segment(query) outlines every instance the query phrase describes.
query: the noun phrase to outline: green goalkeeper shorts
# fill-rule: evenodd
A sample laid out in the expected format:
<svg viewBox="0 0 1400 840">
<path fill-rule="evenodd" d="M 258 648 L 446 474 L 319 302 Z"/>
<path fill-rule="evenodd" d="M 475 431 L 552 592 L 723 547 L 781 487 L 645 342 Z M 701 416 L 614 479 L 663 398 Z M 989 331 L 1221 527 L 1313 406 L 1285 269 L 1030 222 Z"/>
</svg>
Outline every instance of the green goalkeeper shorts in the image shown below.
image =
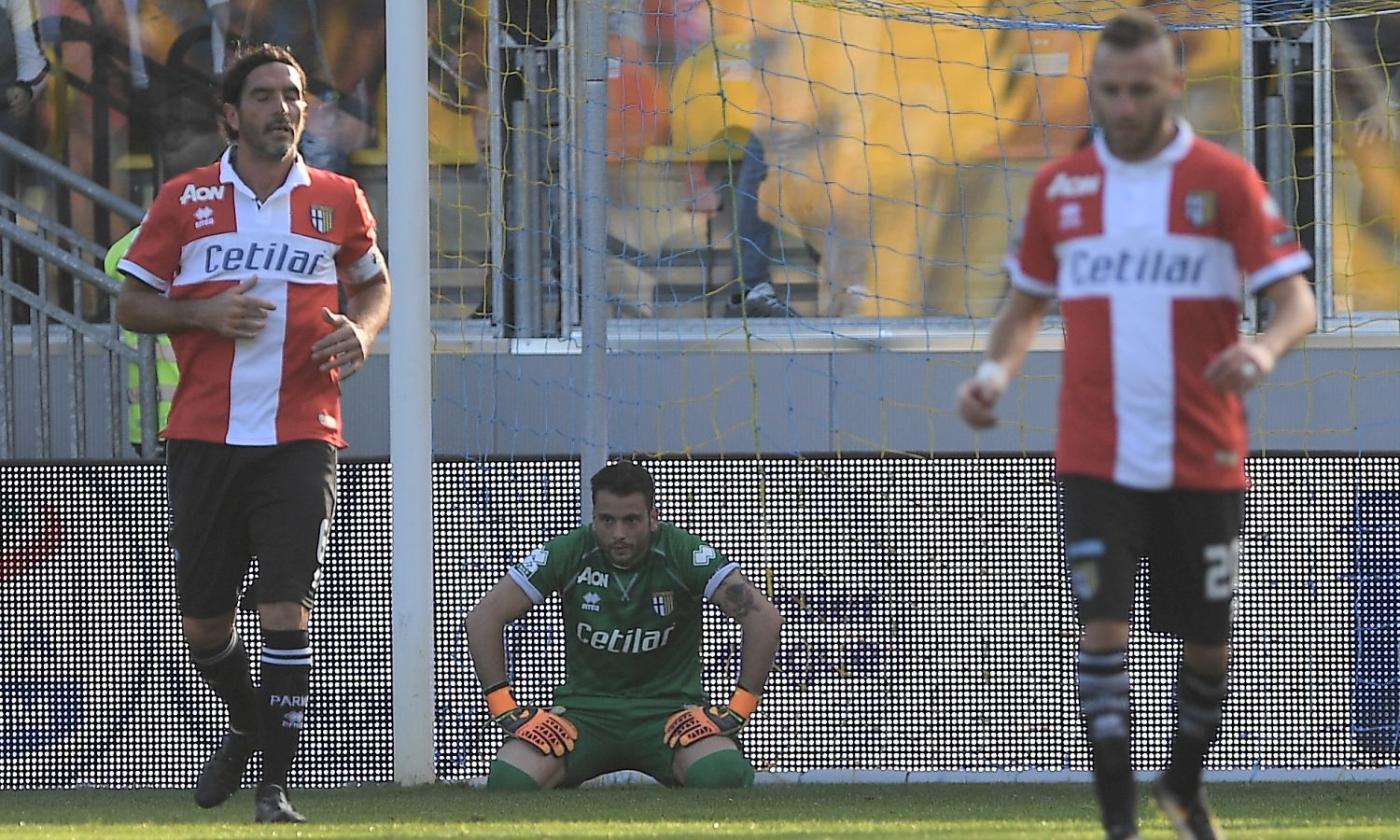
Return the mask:
<svg viewBox="0 0 1400 840">
<path fill-rule="evenodd" d="M 580 733 L 575 748 L 565 756 L 566 774 L 562 787 L 573 788 L 588 780 L 610 772 L 632 770 L 644 773 L 664 785 L 673 787 L 679 784 L 671 771 L 675 752 L 662 740 L 665 720 L 683 708 L 673 702 L 613 701 L 604 702 L 591 699 L 564 706 L 563 716 L 576 725 Z"/>
</svg>

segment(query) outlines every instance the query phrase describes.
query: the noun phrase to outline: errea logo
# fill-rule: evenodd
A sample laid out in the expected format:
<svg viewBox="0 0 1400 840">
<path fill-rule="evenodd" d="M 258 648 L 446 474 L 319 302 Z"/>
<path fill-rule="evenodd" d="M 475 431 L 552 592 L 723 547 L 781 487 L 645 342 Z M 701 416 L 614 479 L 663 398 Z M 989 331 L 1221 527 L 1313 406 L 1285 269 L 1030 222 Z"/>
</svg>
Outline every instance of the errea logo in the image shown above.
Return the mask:
<svg viewBox="0 0 1400 840">
<path fill-rule="evenodd" d="M 586 611 L 591 611 L 596 612 L 600 611 L 601 596 L 596 592 L 587 592 L 582 599 L 582 609 Z"/>
<path fill-rule="evenodd" d="M 206 202 L 220 200 L 224 198 L 226 186 L 221 184 L 217 186 L 197 186 L 193 184 L 188 184 L 181 194 L 179 201 L 182 206 L 192 202 Z"/>
<path fill-rule="evenodd" d="M 1101 176 L 1096 174 L 1076 176 L 1061 172 L 1053 178 L 1046 192 L 1047 198 L 1071 198 L 1080 197 L 1096 193 L 1100 190 L 1101 182 Z"/>
<path fill-rule="evenodd" d="M 212 208 L 206 204 L 196 209 L 194 213 L 194 228 L 201 229 L 210 226 L 214 224 L 214 212 Z"/>
</svg>

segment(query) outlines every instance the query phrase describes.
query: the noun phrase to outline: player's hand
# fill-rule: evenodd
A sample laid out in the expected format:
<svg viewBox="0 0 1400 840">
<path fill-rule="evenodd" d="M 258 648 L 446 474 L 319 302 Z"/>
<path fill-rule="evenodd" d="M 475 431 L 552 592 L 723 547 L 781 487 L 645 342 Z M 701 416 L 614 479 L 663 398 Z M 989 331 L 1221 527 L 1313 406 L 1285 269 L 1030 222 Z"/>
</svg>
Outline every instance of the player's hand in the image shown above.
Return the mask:
<svg viewBox="0 0 1400 840">
<path fill-rule="evenodd" d="M 562 757 L 574 748 L 579 734 L 575 725 L 562 716 L 541 708 L 519 707 L 495 718 L 496 722 L 512 736 L 534 746 L 544 754 Z"/>
<path fill-rule="evenodd" d="M 312 345 L 312 360 L 323 363 L 319 366 L 322 373 L 339 368 L 341 379 L 347 378 L 360 369 L 368 355 L 372 343 L 366 331 L 343 313 L 334 313 L 323 307 L 322 318 L 336 329 Z"/>
<path fill-rule="evenodd" d="M 196 320 L 203 328 L 226 338 L 241 339 L 254 339 L 266 326 L 269 312 L 277 310 L 276 304 L 250 294 L 259 281 L 255 276 L 215 296 L 197 302 L 198 310 Z"/>
<path fill-rule="evenodd" d="M 1400 109 L 1383 98 L 1380 102 L 1362 111 L 1356 118 L 1357 145 L 1364 146 L 1375 144 L 1388 144 L 1394 141 L 1400 131 Z"/>
<path fill-rule="evenodd" d="M 487 704 L 495 722 L 513 737 L 526 742 L 540 750 L 543 754 L 561 757 L 574 748 L 579 734 L 575 725 L 562 716 L 547 710 L 517 705 L 509 684 L 504 684 L 485 693 Z"/>
<path fill-rule="evenodd" d="M 1273 369 L 1276 361 L 1272 352 L 1262 344 L 1250 341 L 1240 341 L 1221 352 L 1207 366 L 1204 371 L 1206 381 L 1220 391 L 1246 392 L 1263 380 Z"/>
<path fill-rule="evenodd" d="M 33 90 L 26 85 L 14 84 L 4 89 L 5 108 L 16 118 L 22 119 L 28 116 L 33 100 Z"/>
<path fill-rule="evenodd" d="M 1005 370 L 1001 365 L 989 361 L 982 364 L 975 376 L 963 382 L 957 392 L 957 401 L 959 414 L 968 425 L 976 429 L 985 429 L 994 426 L 997 420 L 995 412 L 995 405 L 1005 390 L 1008 378 Z"/>
<path fill-rule="evenodd" d="M 688 746 L 702 739 L 714 736 L 733 736 L 745 725 L 757 706 L 758 696 L 739 687 L 727 705 L 703 707 L 692 706 L 669 717 L 663 731 L 663 738 L 668 747 L 675 749 Z"/>
</svg>

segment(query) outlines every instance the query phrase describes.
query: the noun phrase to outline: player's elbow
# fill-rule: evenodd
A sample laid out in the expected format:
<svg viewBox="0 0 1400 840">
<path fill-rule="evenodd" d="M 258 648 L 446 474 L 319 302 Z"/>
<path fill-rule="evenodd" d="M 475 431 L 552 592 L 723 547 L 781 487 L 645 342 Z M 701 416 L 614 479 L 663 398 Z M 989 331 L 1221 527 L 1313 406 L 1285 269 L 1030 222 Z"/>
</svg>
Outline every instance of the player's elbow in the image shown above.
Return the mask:
<svg viewBox="0 0 1400 840">
<path fill-rule="evenodd" d="M 483 609 L 481 603 L 467 613 L 465 621 L 465 626 L 468 642 L 475 642 L 487 639 L 490 635 L 492 625 L 494 624 Z M 497 627 L 497 633 L 501 631 L 504 627 Z"/>
<path fill-rule="evenodd" d="M 1286 320 L 1299 338 L 1316 330 L 1317 308 L 1314 290 L 1303 275 L 1297 274 L 1278 284 L 1269 296 L 1276 309 L 1275 320 Z"/>
<path fill-rule="evenodd" d="M 1318 310 L 1316 300 L 1311 287 L 1306 286 L 1299 292 L 1299 305 L 1302 313 L 1300 319 L 1305 322 L 1305 335 L 1316 331 Z"/>
<path fill-rule="evenodd" d="M 464 622 L 468 644 L 489 643 L 493 640 L 499 641 L 502 637 L 505 627 L 510 621 L 487 597 L 470 610 Z"/>
<path fill-rule="evenodd" d="M 116 316 L 118 324 L 125 329 L 138 332 L 137 327 L 139 322 L 136 310 L 136 305 L 131 292 L 124 285 L 116 298 Z"/>
<path fill-rule="evenodd" d="M 115 311 L 117 322 L 123 329 L 138 333 L 158 333 L 163 331 L 152 327 L 152 316 L 150 308 L 152 301 L 160 297 L 158 293 L 141 289 L 132 285 L 138 281 L 128 280 L 122 287 L 116 298 Z"/>
</svg>

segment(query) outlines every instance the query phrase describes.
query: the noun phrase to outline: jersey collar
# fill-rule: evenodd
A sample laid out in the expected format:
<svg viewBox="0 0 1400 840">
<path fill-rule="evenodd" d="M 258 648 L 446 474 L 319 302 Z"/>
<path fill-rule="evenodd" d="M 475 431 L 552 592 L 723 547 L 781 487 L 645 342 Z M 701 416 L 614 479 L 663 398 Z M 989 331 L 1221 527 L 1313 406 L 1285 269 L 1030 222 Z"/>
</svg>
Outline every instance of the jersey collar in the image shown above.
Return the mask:
<svg viewBox="0 0 1400 840">
<path fill-rule="evenodd" d="M 246 184 L 237 173 L 232 162 L 232 156 L 236 145 L 228 145 L 220 159 L 220 181 L 234 185 L 234 189 L 255 200 L 257 195 Z M 268 197 L 268 201 L 297 187 L 310 185 L 309 171 L 298 151 L 284 183 Z"/>
<path fill-rule="evenodd" d="M 1185 157 L 1194 142 L 1195 136 L 1190 124 L 1183 118 L 1178 117 L 1174 120 L 1177 127 L 1176 136 L 1160 151 L 1154 157 L 1140 161 L 1127 161 L 1119 159 L 1110 152 L 1103 135 L 1102 131 L 1096 132 L 1093 140 L 1096 153 L 1101 163 L 1105 168 L 1126 169 L 1143 168 L 1174 165 Z"/>
</svg>

